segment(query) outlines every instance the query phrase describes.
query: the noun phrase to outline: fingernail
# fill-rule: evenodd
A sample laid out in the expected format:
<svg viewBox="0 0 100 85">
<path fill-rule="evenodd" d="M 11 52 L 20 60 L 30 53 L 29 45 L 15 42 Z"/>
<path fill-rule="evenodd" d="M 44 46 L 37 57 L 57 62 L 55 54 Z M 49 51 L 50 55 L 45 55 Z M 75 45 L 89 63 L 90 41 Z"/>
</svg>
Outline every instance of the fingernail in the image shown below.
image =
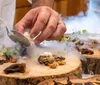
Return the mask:
<svg viewBox="0 0 100 85">
<path fill-rule="evenodd" d="M 33 38 L 35 37 L 35 34 L 30 34 L 30 37 Z"/>
<path fill-rule="evenodd" d="M 34 40 L 34 42 L 36 45 L 40 43 L 40 41 L 36 40 Z"/>
</svg>

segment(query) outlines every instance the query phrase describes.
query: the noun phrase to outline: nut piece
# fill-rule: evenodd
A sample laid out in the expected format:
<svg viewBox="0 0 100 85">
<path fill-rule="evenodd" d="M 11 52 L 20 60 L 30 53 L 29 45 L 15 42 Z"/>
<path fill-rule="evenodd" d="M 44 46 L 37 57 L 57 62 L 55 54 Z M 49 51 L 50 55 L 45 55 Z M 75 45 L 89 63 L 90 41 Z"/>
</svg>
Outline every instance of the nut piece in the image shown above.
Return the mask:
<svg viewBox="0 0 100 85">
<path fill-rule="evenodd" d="M 65 65 L 67 63 L 64 61 L 58 61 L 57 63 L 60 65 Z"/>
<path fill-rule="evenodd" d="M 17 61 L 18 60 L 13 57 L 9 57 L 9 60 L 8 61 L 12 63 L 16 63 Z"/>
<path fill-rule="evenodd" d="M 53 56 L 40 56 L 38 59 L 39 63 L 42 64 L 48 65 L 49 64 L 53 63 L 55 60 Z"/>
<path fill-rule="evenodd" d="M 55 68 L 59 65 L 65 65 L 67 63 L 63 60 L 65 60 L 65 58 L 61 56 L 62 57 L 60 57 L 56 55 L 52 55 L 51 53 L 45 52 L 44 54 L 40 55 L 39 59 L 38 57 L 38 61 L 40 64 L 44 64 L 44 65 L 48 66 L 53 69 Z"/>
<path fill-rule="evenodd" d="M 58 65 L 58 63 L 56 62 L 51 63 L 53 64 L 49 64 L 49 67 L 53 69 L 57 67 Z"/>
</svg>

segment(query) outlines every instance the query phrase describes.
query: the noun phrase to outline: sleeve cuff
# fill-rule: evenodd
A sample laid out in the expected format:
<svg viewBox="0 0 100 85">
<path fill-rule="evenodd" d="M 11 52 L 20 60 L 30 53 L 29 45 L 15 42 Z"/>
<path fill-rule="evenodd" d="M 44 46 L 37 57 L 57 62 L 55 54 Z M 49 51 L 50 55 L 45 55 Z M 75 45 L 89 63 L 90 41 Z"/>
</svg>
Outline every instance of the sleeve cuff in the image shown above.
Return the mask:
<svg viewBox="0 0 100 85">
<path fill-rule="evenodd" d="M 32 4 L 32 0 L 28 0 L 31 4 Z"/>
</svg>

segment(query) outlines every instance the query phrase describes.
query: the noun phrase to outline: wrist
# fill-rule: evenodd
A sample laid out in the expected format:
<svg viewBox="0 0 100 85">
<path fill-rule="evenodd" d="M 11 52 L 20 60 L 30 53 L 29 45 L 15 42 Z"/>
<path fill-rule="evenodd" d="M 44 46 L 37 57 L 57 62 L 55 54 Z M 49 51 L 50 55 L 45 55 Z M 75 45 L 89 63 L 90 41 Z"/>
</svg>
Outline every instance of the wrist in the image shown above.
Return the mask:
<svg viewBox="0 0 100 85">
<path fill-rule="evenodd" d="M 54 4 L 55 0 L 32 0 L 32 6 L 33 8 L 43 6 L 48 6 L 52 8 L 54 8 Z"/>
</svg>

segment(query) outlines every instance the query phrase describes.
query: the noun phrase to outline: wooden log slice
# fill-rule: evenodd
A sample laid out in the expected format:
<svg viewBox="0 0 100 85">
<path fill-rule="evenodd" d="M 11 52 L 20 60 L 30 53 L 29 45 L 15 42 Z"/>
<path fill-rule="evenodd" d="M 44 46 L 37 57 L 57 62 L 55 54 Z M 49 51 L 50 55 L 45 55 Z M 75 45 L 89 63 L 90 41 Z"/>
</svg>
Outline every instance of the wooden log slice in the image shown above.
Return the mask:
<svg viewBox="0 0 100 85">
<path fill-rule="evenodd" d="M 42 65 L 38 63 L 38 61 L 36 57 L 32 59 L 26 59 L 26 72 L 24 73 L 17 73 L 5 74 L 3 70 L 9 66 L 13 64 L 14 63 L 5 63 L 1 65 L 0 66 L 0 85 L 36 85 L 40 82 L 44 80 L 56 78 L 60 78 L 69 76 L 72 77 L 77 77 L 77 78 L 81 77 L 82 73 L 81 66 L 81 61 L 76 57 L 67 56 L 65 62 L 66 60 L 66 65 L 60 66 L 59 65 L 56 69 L 52 69 L 47 66 Z M 16 62 L 18 63 L 22 63 L 21 59 L 20 61 Z"/>
<path fill-rule="evenodd" d="M 100 51 L 97 49 L 93 49 L 91 50 L 95 53 L 91 55 L 86 54 L 88 55 L 84 54 L 83 56 L 85 56 L 87 60 L 86 62 L 82 61 L 84 73 L 86 74 L 90 73 L 91 74 L 100 74 Z"/>
<path fill-rule="evenodd" d="M 62 78 L 56 79 L 46 80 L 38 84 L 39 85 L 100 85 L 100 76 L 94 76 L 94 77 L 86 79 L 72 79 L 68 80 L 68 78 Z"/>
<path fill-rule="evenodd" d="M 79 53 L 81 55 L 86 57 L 87 61 L 86 62 L 82 61 L 83 68 L 83 72 L 86 74 L 100 74 L 100 35 L 97 34 L 96 36 L 96 34 L 92 35 L 93 34 L 83 35 L 78 35 L 77 37 L 73 36 L 75 37 L 71 37 L 71 34 L 67 35 L 64 36 L 69 37 L 73 40 L 70 42 L 71 47 L 75 48 Z M 82 49 L 89 50 L 87 51 L 82 51 Z"/>
<path fill-rule="evenodd" d="M 93 48 L 91 48 L 87 48 L 95 53 L 91 54 L 81 54 L 79 51 L 80 55 L 81 55 L 85 57 L 87 61 L 82 61 L 82 68 L 84 73 L 87 74 L 100 74 L 100 67 L 99 69 L 100 65 L 100 50 L 96 48 L 91 49 Z"/>
</svg>

